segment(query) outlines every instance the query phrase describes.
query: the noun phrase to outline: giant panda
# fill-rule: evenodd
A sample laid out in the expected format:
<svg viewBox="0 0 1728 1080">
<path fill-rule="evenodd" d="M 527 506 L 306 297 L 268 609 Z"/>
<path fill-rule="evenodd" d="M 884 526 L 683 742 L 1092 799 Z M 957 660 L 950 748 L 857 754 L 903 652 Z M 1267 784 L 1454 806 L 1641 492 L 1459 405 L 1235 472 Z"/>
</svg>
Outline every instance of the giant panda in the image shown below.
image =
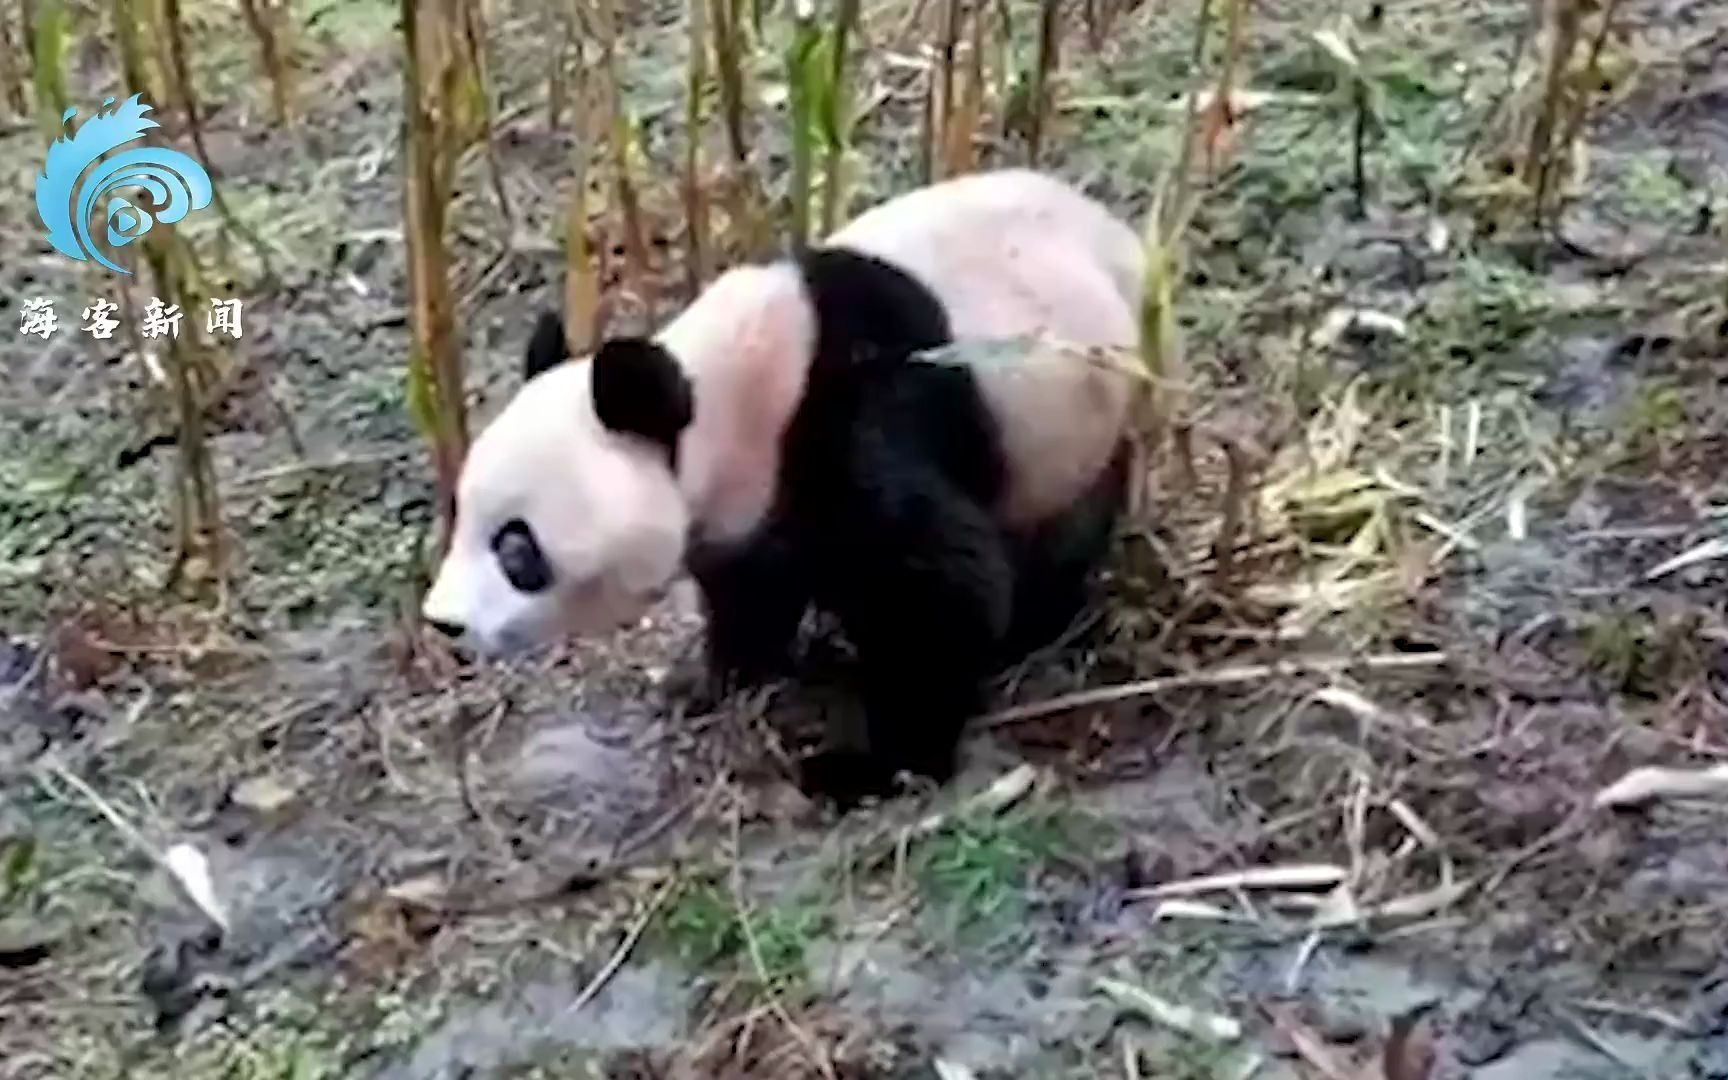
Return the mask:
<svg viewBox="0 0 1728 1080">
<path fill-rule="evenodd" d="M 654 336 L 607 339 L 586 362 L 570 362 L 557 316 L 544 313 L 527 349 L 527 381 L 475 441 L 460 473 L 451 543 L 422 606 L 426 621 L 461 645 L 484 654 L 510 654 L 564 634 L 602 633 L 638 620 L 684 570 L 702 593 L 709 683 L 721 693 L 789 673 L 797 627 L 811 606 L 836 618 L 853 647 L 867 740 L 863 748 L 829 747 L 801 763 L 803 790 L 844 806 L 893 792 L 901 772 L 943 783 L 952 776 L 962 724 L 982 707 L 991 675 L 1060 634 L 1083 608 L 1092 572 L 1107 552 L 1125 494 L 1130 384 L 1120 372 L 1086 363 L 1013 367 L 928 362 L 915 354 L 950 342 L 1044 334 L 1080 346 L 1126 346 L 1135 342 L 1143 257 L 1136 231 L 1070 185 L 1036 170 L 1006 169 L 944 180 L 878 204 L 802 255 L 728 269 Z"/>
</svg>

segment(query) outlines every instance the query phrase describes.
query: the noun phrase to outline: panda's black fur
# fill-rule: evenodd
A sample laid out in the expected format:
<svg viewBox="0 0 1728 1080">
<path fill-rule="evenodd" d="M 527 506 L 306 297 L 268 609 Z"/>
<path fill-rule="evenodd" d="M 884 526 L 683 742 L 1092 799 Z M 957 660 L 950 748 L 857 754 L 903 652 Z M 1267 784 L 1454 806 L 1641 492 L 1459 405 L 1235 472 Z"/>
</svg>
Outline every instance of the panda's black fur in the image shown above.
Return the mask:
<svg viewBox="0 0 1728 1080">
<path fill-rule="evenodd" d="M 989 509 L 1004 489 L 1006 462 L 994 418 L 966 367 L 912 360 L 911 353 L 950 342 L 949 321 L 939 300 L 924 285 L 885 261 L 841 247 L 825 247 L 796 259 L 816 318 L 817 339 L 803 396 L 784 436 L 776 497 L 769 513 L 747 540 L 722 546 L 693 540 L 686 562 L 704 597 L 710 678 L 725 692 L 786 673 L 801 618 L 811 604 L 837 617 L 858 655 L 857 684 L 866 715 L 866 749 L 830 749 L 804 762 L 803 788 L 847 806 L 864 796 L 887 794 L 899 769 L 942 783 L 952 775 L 962 724 L 981 709 L 990 675 L 1060 635 L 1084 607 L 1090 573 L 1106 555 L 1126 487 L 1126 443 L 1086 495 L 1033 537 L 1013 538 L 993 519 Z M 675 359 L 650 339 L 630 338 L 606 341 L 592 359 L 597 409 L 609 427 L 655 440 L 673 450 L 691 414 L 691 389 Z M 528 348 L 528 376 L 568 357 L 558 319 L 544 315 Z"/>
</svg>

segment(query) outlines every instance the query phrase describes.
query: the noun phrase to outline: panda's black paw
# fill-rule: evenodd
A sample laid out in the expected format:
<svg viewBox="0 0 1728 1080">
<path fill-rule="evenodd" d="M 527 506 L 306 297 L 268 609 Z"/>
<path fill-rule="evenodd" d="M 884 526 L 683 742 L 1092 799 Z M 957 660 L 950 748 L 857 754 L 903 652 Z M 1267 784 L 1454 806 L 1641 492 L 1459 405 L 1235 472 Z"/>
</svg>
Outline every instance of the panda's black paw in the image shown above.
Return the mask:
<svg viewBox="0 0 1728 1080">
<path fill-rule="evenodd" d="M 829 749 L 805 758 L 800 764 L 799 788 L 807 797 L 829 801 L 842 813 L 853 809 L 869 798 L 887 799 L 897 792 L 894 771 L 884 766 L 879 758 L 864 751 L 841 749 Z"/>
<path fill-rule="evenodd" d="M 692 659 L 675 662 L 663 680 L 662 686 L 668 702 L 680 707 L 685 716 L 702 716 L 717 711 L 735 695 L 763 684 L 765 678 L 731 668 L 719 668 L 710 660 Z"/>
<path fill-rule="evenodd" d="M 799 681 L 807 685 L 837 687 L 847 686 L 856 670 L 856 657 L 830 637 L 815 637 L 808 643 L 799 657 L 795 674 Z"/>
</svg>

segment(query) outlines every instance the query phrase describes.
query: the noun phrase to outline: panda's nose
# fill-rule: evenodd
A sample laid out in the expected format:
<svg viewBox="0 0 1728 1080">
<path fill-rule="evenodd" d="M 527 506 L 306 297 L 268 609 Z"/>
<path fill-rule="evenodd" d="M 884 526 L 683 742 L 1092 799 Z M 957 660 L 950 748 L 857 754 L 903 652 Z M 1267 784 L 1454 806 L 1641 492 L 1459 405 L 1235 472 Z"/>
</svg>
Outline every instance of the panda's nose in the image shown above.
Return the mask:
<svg viewBox="0 0 1728 1080">
<path fill-rule="evenodd" d="M 430 626 L 449 639 L 456 640 L 462 637 L 465 629 L 462 624 L 434 618 L 427 618 L 426 621 Z"/>
</svg>

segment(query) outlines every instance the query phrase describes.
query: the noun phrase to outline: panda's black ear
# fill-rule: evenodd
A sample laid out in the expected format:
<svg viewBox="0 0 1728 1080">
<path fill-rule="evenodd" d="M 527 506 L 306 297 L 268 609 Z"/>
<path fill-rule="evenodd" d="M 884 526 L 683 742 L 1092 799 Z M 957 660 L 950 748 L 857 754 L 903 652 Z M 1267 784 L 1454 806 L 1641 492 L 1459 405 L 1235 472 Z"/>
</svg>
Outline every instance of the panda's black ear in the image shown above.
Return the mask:
<svg viewBox="0 0 1728 1080">
<path fill-rule="evenodd" d="M 553 311 L 544 309 L 539 316 L 529 340 L 524 358 L 523 379 L 528 380 L 568 359 L 570 355 L 562 319 Z"/>
<path fill-rule="evenodd" d="M 596 415 L 608 430 L 645 437 L 675 453 L 678 436 L 692 419 L 694 405 L 691 385 L 674 357 L 657 343 L 639 336 L 605 340 L 592 359 L 591 385 Z"/>
</svg>

